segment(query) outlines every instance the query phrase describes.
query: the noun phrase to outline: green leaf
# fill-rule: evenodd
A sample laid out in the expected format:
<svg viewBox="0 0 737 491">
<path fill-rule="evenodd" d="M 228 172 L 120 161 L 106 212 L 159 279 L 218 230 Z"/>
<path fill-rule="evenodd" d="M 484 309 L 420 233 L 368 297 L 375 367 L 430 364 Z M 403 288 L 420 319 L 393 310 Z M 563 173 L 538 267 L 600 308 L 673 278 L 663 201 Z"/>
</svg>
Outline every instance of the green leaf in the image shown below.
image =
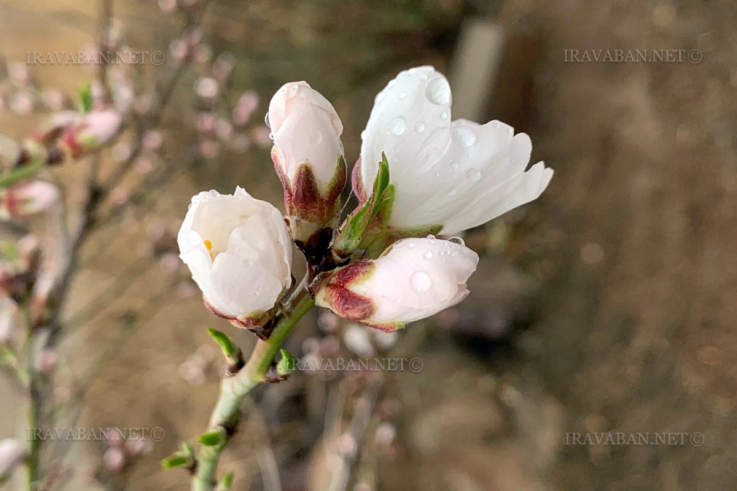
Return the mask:
<svg viewBox="0 0 737 491">
<path fill-rule="evenodd" d="M 200 444 L 207 446 L 216 446 L 223 442 L 224 434 L 223 430 L 216 430 L 209 432 L 200 435 L 199 440 Z"/>
<path fill-rule="evenodd" d="M 283 349 L 280 350 L 281 358 L 277 364 L 277 373 L 281 376 L 285 377 L 293 373 L 297 368 L 297 359 L 287 351 Z"/>
<path fill-rule="evenodd" d="M 374 198 L 380 197 L 388 186 L 390 177 L 388 160 L 387 160 L 386 156 L 382 151 L 382 159 L 379 164 L 379 168 L 373 186 L 373 194 Z"/>
<path fill-rule="evenodd" d="M 237 345 L 233 342 L 231 338 L 222 332 L 216 329 L 208 328 L 208 332 L 214 340 L 218 343 L 222 350 L 224 355 L 229 358 L 237 358 L 238 353 L 239 349 Z"/>
<path fill-rule="evenodd" d="M 234 476 L 234 472 L 229 472 L 223 476 L 218 486 L 219 491 L 220 490 L 225 491 L 229 490 L 232 484 Z"/>
<path fill-rule="evenodd" d="M 78 90 L 79 102 L 79 111 L 83 113 L 88 113 L 92 111 L 93 101 L 91 85 L 92 84 L 88 83 L 82 87 Z"/>
<path fill-rule="evenodd" d="M 161 461 L 161 466 L 166 469 L 170 469 L 187 465 L 191 462 L 191 458 L 177 453 L 166 458 Z"/>
</svg>

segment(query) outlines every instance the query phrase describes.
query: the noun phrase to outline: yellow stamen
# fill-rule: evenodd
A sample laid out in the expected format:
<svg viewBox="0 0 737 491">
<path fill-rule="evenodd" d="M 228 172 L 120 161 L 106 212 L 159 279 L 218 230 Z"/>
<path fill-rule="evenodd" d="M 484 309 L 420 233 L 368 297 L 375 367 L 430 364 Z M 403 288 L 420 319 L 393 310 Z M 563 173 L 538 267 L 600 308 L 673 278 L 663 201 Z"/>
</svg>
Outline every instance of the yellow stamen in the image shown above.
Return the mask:
<svg viewBox="0 0 737 491">
<path fill-rule="evenodd" d="M 212 251 L 212 242 L 209 240 L 204 240 L 204 244 L 208 250 L 212 260 L 216 259 L 215 258 L 214 254 L 210 251 Z"/>
</svg>

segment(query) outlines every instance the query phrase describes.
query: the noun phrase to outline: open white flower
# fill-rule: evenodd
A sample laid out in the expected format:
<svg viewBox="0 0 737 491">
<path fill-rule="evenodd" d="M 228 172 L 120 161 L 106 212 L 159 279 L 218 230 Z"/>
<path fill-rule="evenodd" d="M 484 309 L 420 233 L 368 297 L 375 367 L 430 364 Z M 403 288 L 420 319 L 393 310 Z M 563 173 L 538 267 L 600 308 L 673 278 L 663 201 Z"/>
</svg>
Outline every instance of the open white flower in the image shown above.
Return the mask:
<svg viewBox="0 0 737 491">
<path fill-rule="evenodd" d="M 285 191 L 285 203 L 291 231 L 298 244 L 307 242 L 320 230 L 326 227 L 339 213 L 340 195 L 345 185 L 347 174 L 340 137 L 343 130 L 342 122 L 330 102 L 305 82 L 287 83 L 275 94 L 270 103 L 268 117 L 274 140 L 272 159 Z M 329 238 L 329 230 L 324 235 Z"/>
<path fill-rule="evenodd" d="M 363 136 L 358 194 L 370 193 L 383 151 L 388 159 L 391 183 L 396 186 L 396 195 L 388 226 L 397 229 L 439 229 L 442 234 L 453 234 L 484 223 L 540 196 L 552 178 L 553 171 L 540 162 L 524 173 L 531 154 L 531 141 L 526 134 L 514 134 L 513 128 L 497 121 L 481 125 L 465 120 L 451 121 L 451 90 L 446 78 L 431 67 L 421 67 L 402 72 L 378 94 Z"/>
<path fill-rule="evenodd" d="M 194 197 L 178 235 L 178 242 L 182 259 L 189 267 L 193 277 L 202 291 L 207 305 L 215 313 L 242 327 L 253 328 L 260 327 L 270 318 L 270 314 L 276 303 L 292 284 L 291 268 L 292 254 L 290 237 L 280 212 L 272 204 L 252 198 L 244 189 L 238 187 L 233 195 L 221 195 L 215 191 L 204 192 Z"/>
<path fill-rule="evenodd" d="M 397 242 L 380 257 L 374 260 L 356 262 L 338 270 L 320 285 L 315 298 L 318 305 L 329 309 L 347 319 L 363 323 L 387 332 L 401 328 L 407 323 L 425 318 L 461 302 L 469 293 L 465 283 L 478 265 L 478 254 L 457 242 L 436 239 L 432 236 L 424 239 L 405 239 Z"/>
</svg>

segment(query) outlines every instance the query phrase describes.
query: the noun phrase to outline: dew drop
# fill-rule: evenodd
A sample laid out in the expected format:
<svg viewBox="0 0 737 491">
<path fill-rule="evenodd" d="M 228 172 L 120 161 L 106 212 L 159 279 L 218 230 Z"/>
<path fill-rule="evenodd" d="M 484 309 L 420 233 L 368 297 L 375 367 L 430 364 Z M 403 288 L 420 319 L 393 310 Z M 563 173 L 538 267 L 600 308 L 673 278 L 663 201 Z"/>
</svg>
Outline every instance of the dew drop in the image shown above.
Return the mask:
<svg viewBox="0 0 737 491">
<path fill-rule="evenodd" d="M 449 238 L 449 242 L 456 244 L 458 244 L 464 246 L 465 244 L 464 240 L 460 237 L 456 237 Z"/>
<path fill-rule="evenodd" d="M 264 120 L 266 126 L 270 128 L 271 128 L 270 119 L 270 117 L 268 111 L 265 115 Z"/>
<path fill-rule="evenodd" d="M 404 133 L 406 128 L 406 124 L 405 120 L 401 117 L 395 117 L 390 123 L 390 129 L 391 133 L 398 136 Z"/>
<path fill-rule="evenodd" d="M 375 100 L 375 104 L 380 104 L 384 98 L 384 94 L 385 93 L 381 92 L 376 96 Z"/>
<path fill-rule="evenodd" d="M 428 77 L 427 74 L 423 73 L 424 74 L 421 74 L 419 78 L 424 81 L 425 79 L 426 81 Z"/>
<path fill-rule="evenodd" d="M 402 99 L 406 98 L 406 92 L 402 92 L 402 94 L 401 92 L 399 98 Z"/>
<path fill-rule="evenodd" d="M 271 133 L 270 131 L 269 135 L 269 139 L 273 141 L 275 140 L 275 137 L 272 131 Z"/>
<path fill-rule="evenodd" d="M 467 173 L 468 178 L 472 180 L 474 182 L 476 182 L 480 180 L 481 174 L 479 170 L 477 169 L 470 169 Z"/>
<path fill-rule="evenodd" d="M 474 145 L 477 140 L 477 136 L 474 130 L 468 127 L 461 126 L 454 129 L 453 135 L 456 141 L 461 145 L 465 147 L 470 147 Z"/>
<path fill-rule="evenodd" d="M 415 126 L 415 129 L 417 133 L 423 133 L 425 129 L 425 124 L 421 122 L 417 122 Z"/>
<path fill-rule="evenodd" d="M 360 134 L 362 140 L 365 140 L 368 135 L 368 132 L 365 130 L 361 132 L 361 136 Z"/>
<path fill-rule="evenodd" d="M 449 196 L 453 196 L 457 195 L 458 191 L 456 188 L 452 188 L 449 192 Z"/>
<path fill-rule="evenodd" d="M 388 87 L 393 87 L 397 83 L 396 79 L 391 80 L 388 84 Z"/>
<path fill-rule="evenodd" d="M 426 97 L 431 103 L 439 105 L 447 105 L 450 101 L 451 91 L 448 82 L 442 77 L 436 77 L 428 83 L 426 90 Z"/>
<path fill-rule="evenodd" d="M 408 249 L 410 249 L 410 250 L 415 248 L 415 243 L 409 243 L 408 245 Z"/>
<path fill-rule="evenodd" d="M 216 198 L 220 196 L 218 192 L 215 190 L 211 190 L 208 192 L 208 196 L 212 198 Z"/>
<path fill-rule="evenodd" d="M 416 68 L 413 68 L 409 69 L 408 73 L 411 75 L 415 74 L 417 71 L 417 69 Z"/>
<path fill-rule="evenodd" d="M 260 294 L 260 292 L 258 291 L 254 291 L 253 294 L 254 297 L 258 297 Z"/>
<path fill-rule="evenodd" d="M 437 238 L 433 235 L 431 234 L 427 236 L 426 239 L 428 239 L 432 241 L 436 239 Z"/>
<path fill-rule="evenodd" d="M 412 290 L 419 292 L 423 292 L 428 291 L 432 283 L 430 277 L 426 272 L 422 271 L 417 271 L 413 273 L 410 279 L 411 285 Z"/>
<path fill-rule="evenodd" d="M 440 115 L 441 119 L 445 120 L 446 119 L 448 118 L 448 114 L 447 111 L 443 111 Z"/>
<path fill-rule="evenodd" d="M 314 145 L 318 145 L 322 142 L 323 136 L 322 138 L 322 133 L 316 130 L 310 135 L 309 139 L 310 143 Z"/>
<path fill-rule="evenodd" d="M 430 251 L 428 251 L 424 253 L 423 256 L 426 260 L 428 260 L 432 259 L 433 255 L 434 254 Z"/>
<path fill-rule="evenodd" d="M 460 166 L 458 162 L 454 161 L 450 164 L 452 170 L 455 171 L 457 171 L 458 170 Z"/>
</svg>

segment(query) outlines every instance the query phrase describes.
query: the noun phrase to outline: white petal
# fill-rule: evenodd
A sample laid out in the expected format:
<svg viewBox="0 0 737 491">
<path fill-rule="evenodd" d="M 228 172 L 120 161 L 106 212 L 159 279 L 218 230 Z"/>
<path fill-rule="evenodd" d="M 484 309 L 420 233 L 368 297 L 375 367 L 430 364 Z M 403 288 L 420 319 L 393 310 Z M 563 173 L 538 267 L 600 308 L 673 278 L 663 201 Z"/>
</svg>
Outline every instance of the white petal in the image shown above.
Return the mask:
<svg viewBox="0 0 737 491">
<path fill-rule="evenodd" d="M 478 265 L 478 255 L 470 249 L 450 241 L 429 238 L 425 239 L 408 239 L 397 242 L 387 254 L 375 260 L 376 268 L 368 279 L 350 288 L 357 293 L 371 298 L 377 310 L 369 320 L 374 323 L 409 322 L 428 317 L 460 302 L 468 293 L 466 282 Z"/>
<path fill-rule="evenodd" d="M 537 198 L 549 183 L 553 171 L 534 168 L 524 174 L 531 152 L 531 141 L 525 133 L 514 136 L 513 128 L 497 121 L 481 125 L 465 120 L 450 121 L 450 95 L 447 81 L 430 67 L 420 67 L 400 74 L 378 97 L 365 132 L 361 155 L 364 188 L 370 189 L 383 151 L 389 160 L 391 182 L 396 186 L 396 196 L 389 225 L 405 229 L 443 225 L 442 234 L 452 234 L 482 224 L 514 208 Z M 400 120 L 405 122 L 403 132 L 397 124 Z M 416 125 L 421 122 L 422 133 L 418 133 Z"/>
<path fill-rule="evenodd" d="M 343 129 L 342 123 L 330 102 L 304 82 L 296 82 L 284 85 L 271 100 L 269 111 L 269 117 L 275 145 L 279 153 L 278 164 L 282 166 L 282 171 L 293 181 L 301 163 L 309 162 L 321 192 L 326 193 L 329 184 L 335 173 L 339 158 L 343 152 L 340 136 Z"/>
</svg>

